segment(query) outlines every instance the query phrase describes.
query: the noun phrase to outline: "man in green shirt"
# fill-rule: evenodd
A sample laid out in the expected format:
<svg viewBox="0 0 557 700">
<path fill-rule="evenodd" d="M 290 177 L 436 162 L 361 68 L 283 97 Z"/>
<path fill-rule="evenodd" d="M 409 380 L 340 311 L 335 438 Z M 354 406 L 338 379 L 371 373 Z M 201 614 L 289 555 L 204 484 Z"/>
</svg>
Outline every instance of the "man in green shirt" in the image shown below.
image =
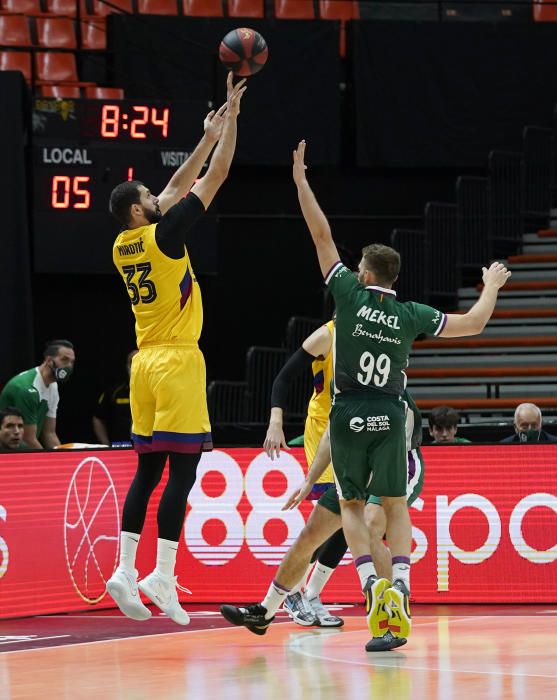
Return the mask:
<svg viewBox="0 0 557 700">
<path fill-rule="evenodd" d="M 432 445 L 470 444 L 470 440 L 456 436 L 460 419 L 458 412 L 450 406 L 439 406 L 432 409 L 429 415 L 429 433 L 433 440 Z"/>
<path fill-rule="evenodd" d="M 41 365 L 22 372 L 8 381 L 0 394 L 0 410 L 9 406 L 17 408 L 21 412 L 24 422 L 23 438 L 29 449 L 51 449 L 60 444 L 56 431 L 56 418 L 59 399 L 58 384 L 67 381 L 71 375 L 75 362 L 75 354 L 73 344 L 67 340 L 54 340 L 47 343 Z"/>
</svg>

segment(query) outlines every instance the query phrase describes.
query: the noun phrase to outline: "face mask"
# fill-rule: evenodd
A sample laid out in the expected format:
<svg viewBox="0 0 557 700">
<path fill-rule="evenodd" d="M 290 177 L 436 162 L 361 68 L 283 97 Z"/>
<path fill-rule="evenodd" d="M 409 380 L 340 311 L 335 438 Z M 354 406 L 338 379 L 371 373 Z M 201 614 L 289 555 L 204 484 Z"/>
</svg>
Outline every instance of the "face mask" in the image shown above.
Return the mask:
<svg viewBox="0 0 557 700">
<path fill-rule="evenodd" d="M 518 432 L 519 443 L 532 443 L 539 442 L 541 430 L 533 429 L 529 429 L 527 430 Z"/>
<path fill-rule="evenodd" d="M 59 367 L 54 363 L 52 367 L 51 365 L 51 370 L 54 378 L 57 383 L 65 383 L 70 377 L 73 371 L 73 367 L 69 366 L 65 367 Z"/>
</svg>

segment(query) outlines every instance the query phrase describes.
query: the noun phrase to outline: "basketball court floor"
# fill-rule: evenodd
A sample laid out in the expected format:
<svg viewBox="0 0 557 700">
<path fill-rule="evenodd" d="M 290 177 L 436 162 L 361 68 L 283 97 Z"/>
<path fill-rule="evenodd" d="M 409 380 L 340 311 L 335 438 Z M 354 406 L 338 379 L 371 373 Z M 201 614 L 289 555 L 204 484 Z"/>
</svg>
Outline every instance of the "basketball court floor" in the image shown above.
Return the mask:
<svg viewBox="0 0 557 700">
<path fill-rule="evenodd" d="M 192 623 L 183 629 L 154 610 L 152 619 L 139 624 L 120 615 L 117 610 L 27 618 L 0 621 L 0 700 L 42 699 L 149 700 L 208 700 L 214 698 L 250 700 L 365 700 L 376 698 L 391 700 L 498 700 L 503 699 L 524 700 L 535 697 L 557 698 L 557 609 L 549 605 L 510 606 L 413 605 L 414 629 L 407 645 L 393 652 L 365 653 L 364 646 L 369 639 L 361 606 L 338 606 L 330 608 L 347 621 L 342 629 L 300 628 L 281 611 L 265 636 L 255 636 L 243 628 L 232 627 L 217 613 L 217 605 L 189 605 Z"/>
</svg>

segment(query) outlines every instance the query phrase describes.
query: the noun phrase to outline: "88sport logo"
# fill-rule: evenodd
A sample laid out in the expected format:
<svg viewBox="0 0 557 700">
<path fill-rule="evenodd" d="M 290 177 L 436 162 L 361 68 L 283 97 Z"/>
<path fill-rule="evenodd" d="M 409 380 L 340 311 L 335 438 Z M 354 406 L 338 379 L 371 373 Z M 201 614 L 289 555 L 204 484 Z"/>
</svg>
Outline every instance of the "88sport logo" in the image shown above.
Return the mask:
<svg viewBox="0 0 557 700">
<path fill-rule="evenodd" d="M 208 566 L 225 565 L 237 557 L 245 542 L 253 556 L 264 564 L 277 566 L 305 524 L 304 515 L 298 510 L 281 512 L 288 494 L 303 481 L 305 475 L 301 465 L 292 455 L 282 451 L 279 461 L 273 462 L 263 453 L 258 454 L 249 464 L 244 474 L 236 459 L 221 450 L 204 455 L 198 469 L 198 477 L 189 497 L 189 509 L 185 524 L 184 535 L 187 547 L 194 558 Z"/>
</svg>

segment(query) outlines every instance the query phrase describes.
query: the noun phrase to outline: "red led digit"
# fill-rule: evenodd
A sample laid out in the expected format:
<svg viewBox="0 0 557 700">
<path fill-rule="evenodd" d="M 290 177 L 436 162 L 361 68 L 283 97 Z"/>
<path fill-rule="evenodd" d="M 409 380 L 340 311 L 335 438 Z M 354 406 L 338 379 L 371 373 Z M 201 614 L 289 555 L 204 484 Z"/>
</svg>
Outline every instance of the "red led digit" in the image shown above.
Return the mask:
<svg viewBox="0 0 557 700">
<path fill-rule="evenodd" d="M 162 136 L 166 138 L 168 134 L 169 108 L 162 109 L 162 118 L 159 119 L 157 116 L 157 109 L 152 107 L 151 112 L 151 123 L 155 126 L 160 126 L 162 130 Z"/>
<path fill-rule="evenodd" d="M 138 131 L 138 128 L 147 124 L 149 119 L 149 108 L 144 106 L 133 106 L 133 110 L 144 116 L 136 118 L 131 121 L 130 134 L 132 138 L 141 139 L 145 139 L 146 135 L 144 132 Z"/>
<path fill-rule="evenodd" d="M 70 177 L 66 176 L 54 176 L 52 180 L 51 201 L 52 207 L 58 209 L 65 209 L 69 207 L 70 197 Z"/>
<path fill-rule="evenodd" d="M 78 209 L 88 209 L 90 206 L 90 202 L 91 198 L 90 193 L 87 189 L 80 189 L 80 184 L 89 183 L 91 177 L 87 176 L 76 176 L 73 181 L 73 194 L 77 197 L 82 197 L 82 201 L 77 201 L 73 206 L 73 208 Z"/>
<path fill-rule="evenodd" d="M 117 105 L 111 105 L 107 104 L 103 105 L 101 119 L 101 136 L 105 138 L 117 138 L 119 131 L 120 107 Z"/>
</svg>

